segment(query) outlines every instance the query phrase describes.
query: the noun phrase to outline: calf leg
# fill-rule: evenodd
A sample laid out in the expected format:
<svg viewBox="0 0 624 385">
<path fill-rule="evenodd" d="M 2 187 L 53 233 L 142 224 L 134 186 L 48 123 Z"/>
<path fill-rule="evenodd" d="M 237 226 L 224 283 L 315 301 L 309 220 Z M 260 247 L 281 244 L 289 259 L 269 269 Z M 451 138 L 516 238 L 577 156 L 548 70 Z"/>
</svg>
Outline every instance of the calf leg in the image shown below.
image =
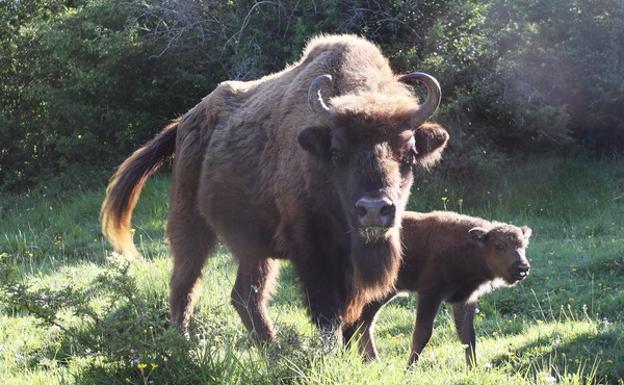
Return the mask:
<svg viewBox="0 0 624 385">
<path fill-rule="evenodd" d="M 438 296 L 432 295 L 420 295 L 418 301 L 415 327 L 413 332 L 411 352 L 408 365 L 411 365 L 416 363 L 422 351 L 428 342 L 432 334 L 433 322 L 441 302 L 441 300 Z"/>
<path fill-rule="evenodd" d="M 374 328 L 377 315 L 381 308 L 391 301 L 397 295 L 393 292 L 381 299 L 370 303 L 365 306 L 359 319 L 354 324 L 344 328 L 343 331 L 343 337 L 345 341 L 349 341 L 354 338 L 358 334 L 357 338 L 359 338 L 358 343 L 360 353 L 363 354 L 366 360 L 371 361 L 379 359 L 379 355 L 375 345 L 374 336 Z"/>
<path fill-rule="evenodd" d="M 278 261 L 272 259 L 250 260 L 237 255 L 239 262 L 239 266 L 237 274 L 236 282 L 231 294 L 231 302 L 237 311 L 246 328 L 250 334 L 255 343 L 259 343 L 269 341 L 274 338 L 274 332 L 272 323 L 268 316 L 267 312 L 266 305 L 270 297 L 279 268 Z"/>
<path fill-rule="evenodd" d="M 463 345 L 466 345 L 465 352 L 467 367 L 473 367 L 476 363 L 476 342 L 474 326 L 474 317 L 476 309 L 476 303 L 459 303 L 457 304 L 453 304 L 454 321 L 459 338 Z"/>
</svg>

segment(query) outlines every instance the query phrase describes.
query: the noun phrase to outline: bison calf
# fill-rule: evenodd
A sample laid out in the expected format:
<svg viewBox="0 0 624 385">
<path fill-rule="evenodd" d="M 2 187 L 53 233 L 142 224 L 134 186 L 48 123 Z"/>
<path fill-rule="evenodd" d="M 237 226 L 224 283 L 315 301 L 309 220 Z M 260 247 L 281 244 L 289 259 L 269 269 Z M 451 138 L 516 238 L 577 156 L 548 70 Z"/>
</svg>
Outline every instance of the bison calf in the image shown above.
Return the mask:
<svg viewBox="0 0 624 385">
<path fill-rule="evenodd" d="M 396 291 L 379 300 L 366 305 L 359 320 L 344 330 L 345 339 L 351 338 L 356 330 L 361 332 L 360 349 L 368 360 L 377 359 L 378 355 L 374 342 L 373 331 L 375 319 L 378 311 L 401 291 L 414 291 L 418 293 L 418 303 L 409 364 L 414 364 L 431 337 L 434 319 L 442 300 L 452 304 L 456 329 L 462 343 L 466 345 L 466 360 L 470 367 L 476 361 L 475 348 L 475 335 L 473 322 L 478 296 L 501 286 L 511 286 L 528 276 L 530 266 L 525 253 L 532 230 L 525 226 L 521 228 L 498 222 L 490 222 L 483 219 L 450 212 L 435 212 L 424 214 L 409 212 L 403 216 L 401 237 L 404 247 L 404 257 L 396 284 Z"/>
</svg>

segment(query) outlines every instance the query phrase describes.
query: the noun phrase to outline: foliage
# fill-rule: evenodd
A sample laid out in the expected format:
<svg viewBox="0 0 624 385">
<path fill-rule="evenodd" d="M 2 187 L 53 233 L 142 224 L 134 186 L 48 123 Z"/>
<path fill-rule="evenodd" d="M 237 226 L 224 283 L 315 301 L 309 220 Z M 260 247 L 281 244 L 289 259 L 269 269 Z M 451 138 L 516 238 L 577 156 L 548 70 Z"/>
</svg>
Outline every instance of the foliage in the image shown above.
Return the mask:
<svg viewBox="0 0 624 385">
<path fill-rule="evenodd" d="M 616 0 L 523 1 L 499 0 L 457 2 L 445 0 L 406 0 L 224 1 L 161 0 L 150 2 L 131 0 L 31 0 L 0 2 L 0 78 L 5 79 L 0 86 L 0 186 L 20 190 L 50 175 L 57 175 L 75 164 L 109 168 L 147 139 L 165 122 L 190 108 L 223 79 L 254 79 L 296 60 L 309 36 L 323 32 L 344 32 L 361 34 L 380 44 L 398 71 L 426 70 L 440 79 L 445 97 L 438 118 L 450 129 L 452 140 L 447 163 L 456 168 L 479 166 L 471 163 L 481 152 L 518 153 L 587 149 L 603 155 L 621 151 L 624 141 L 624 119 L 618 108 L 624 103 L 624 46 L 624 3 Z"/>
<path fill-rule="evenodd" d="M 23 188 L 42 176 L 64 172 L 71 165 L 80 164 L 95 168 L 108 164 L 150 137 L 155 128 L 199 99 L 207 88 L 214 86 L 214 80 L 205 78 L 194 63 L 177 56 L 170 56 L 157 60 L 151 57 L 158 47 L 141 37 L 139 29 L 133 18 L 138 11 L 139 3 L 98 1 L 89 1 L 55 7 L 49 12 L 34 12 L 21 19 L 9 20 L 5 33 L 10 36 L 10 45 L 2 44 L 3 78 L 12 80 L 2 85 L 2 110 L 0 114 L 0 140 L 3 144 L 0 154 L 0 176 L 5 185 L 16 188 Z M 14 8 L 27 8 L 30 2 L 3 3 L 2 15 L 12 14 Z"/>
<path fill-rule="evenodd" d="M 621 161 L 597 161 L 584 158 L 536 158 L 502 164 L 506 172 L 491 172 L 463 179 L 439 173 L 420 175 L 410 208 L 425 211 L 446 208 L 533 227 L 534 233 L 527 252 L 533 268 L 529 277 L 516 286 L 485 295 L 479 302 L 479 312 L 476 320 L 478 364 L 474 370 L 467 371 L 448 307 L 440 310 L 432 339 L 416 369 L 404 371 L 413 323 L 414 298 L 398 298 L 382 310 L 376 328 L 382 361 L 364 364 L 353 349 L 323 350 L 318 336 L 306 315 L 294 270 L 284 262 L 277 291 L 268 309 L 278 332 L 277 341 L 264 347 L 253 347 L 229 298 L 235 279 L 236 264 L 222 247 L 205 264 L 198 302 L 188 335 L 184 335 L 169 324 L 167 298 L 171 261 L 163 235 L 166 208 L 161 201 L 170 188 L 168 177 L 155 177 L 146 187 L 134 216 L 135 238 L 145 258 L 135 261 L 111 254 L 98 232 L 97 213 L 102 197 L 102 191 L 77 191 L 69 202 L 65 190 L 28 193 L 6 204 L 0 229 L 0 377 L 6 385 L 19 384 L 358 384 L 620 384 L 623 377 L 624 309 L 624 230 L 621 219 L 624 214 L 624 169 Z"/>
<path fill-rule="evenodd" d="M 211 336 L 199 333 L 187 338 L 169 323 L 166 301 L 162 292 L 141 292 L 136 277 L 137 261 L 129 260 L 113 254 L 101 271 L 78 287 L 70 281 L 65 286 L 53 287 L 35 284 L 16 283 L 11 277 L 4 276 L 0 282 L 0 292 L 5 300 L 4 309 L 34 317 L 39 328 L 50 331 L 53 342 L 51 348 L 54 352 L 41 352 L 43 356 L 53 353 L 55 358 L 33 357 L 35 361 L 43 362 L 54 367 L 58 365 L 75 365 L 81 367 L 81 372 L 73 377 L 73 381 L 80 383 L 110 383 L 113 374 L 113 383 L 121 383 L 120 378 L 135 384 L 172 383 L 186 384 L 207 381 L 202 375 L 206 372 L 212 377 L 228 382 L 235 379 L 239 382 L 246 383 L 259 374 L 257 365 L 245 367 L 238 362 L 241 358 L 233 346 L 225 351 L 216 351 L 212 344 L 217 341 L 207 341 Z M 248 344 L 231 340 L 232 345 Z M 280 371 L 274 371 L 271 376 L 281 375 Z"/>
</svg>

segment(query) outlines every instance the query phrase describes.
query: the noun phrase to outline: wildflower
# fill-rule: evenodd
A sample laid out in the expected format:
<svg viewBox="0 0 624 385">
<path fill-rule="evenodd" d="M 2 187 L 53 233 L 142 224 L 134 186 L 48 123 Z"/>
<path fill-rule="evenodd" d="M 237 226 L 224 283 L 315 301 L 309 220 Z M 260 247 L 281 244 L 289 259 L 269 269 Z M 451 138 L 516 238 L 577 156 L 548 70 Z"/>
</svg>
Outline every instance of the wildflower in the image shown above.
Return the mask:
<svg viewBox="0 0 624 385">
<path fill-rule="evenodd" d="M 141 363 L 136 366 L 141 370 L 145 369 L 148 366 L 144 363 Z"/>
</svg>

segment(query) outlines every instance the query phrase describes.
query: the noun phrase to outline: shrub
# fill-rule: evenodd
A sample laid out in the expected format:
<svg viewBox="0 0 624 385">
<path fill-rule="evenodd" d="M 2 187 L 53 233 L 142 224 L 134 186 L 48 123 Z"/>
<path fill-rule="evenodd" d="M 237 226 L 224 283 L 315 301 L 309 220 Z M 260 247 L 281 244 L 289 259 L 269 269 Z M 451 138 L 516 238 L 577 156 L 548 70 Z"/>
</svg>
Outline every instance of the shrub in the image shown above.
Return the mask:
<svg viewBox="0 0 624 385">
<path fill-rule="evenodd" d="M 624 47 L 624 4 L 616 0 L 575 0 L 571 1 L 501 0 L 458 2 L 443 0 L 420 1 L 412 0 L 317 0 L 268 2 L 159 0 L 151 2 L 90 0 L 74 1 L 33 0 L 0 3 L 0 76 L 7 80 L 0 85 L 0 187 L 21 190 L 48 175 L 56 175 L 77 164 L 109 168 L 157 131 L 166 121 L 187 110 L 224 79 L 254 79 L 296 60 L 309 36 L 322 32 L 345 32 L 361 34 L 380 44 L 398 71 L 424 70 L 440 78 L 445 96 L 437 118 L 449 127 L 452 137 L 447 159 L 457 168 L 484 151 L 527 153 L 581 148 L 608 155 L 624 149 L 624 118 L 618 109 L 624 102 Z"/>
</svg>

